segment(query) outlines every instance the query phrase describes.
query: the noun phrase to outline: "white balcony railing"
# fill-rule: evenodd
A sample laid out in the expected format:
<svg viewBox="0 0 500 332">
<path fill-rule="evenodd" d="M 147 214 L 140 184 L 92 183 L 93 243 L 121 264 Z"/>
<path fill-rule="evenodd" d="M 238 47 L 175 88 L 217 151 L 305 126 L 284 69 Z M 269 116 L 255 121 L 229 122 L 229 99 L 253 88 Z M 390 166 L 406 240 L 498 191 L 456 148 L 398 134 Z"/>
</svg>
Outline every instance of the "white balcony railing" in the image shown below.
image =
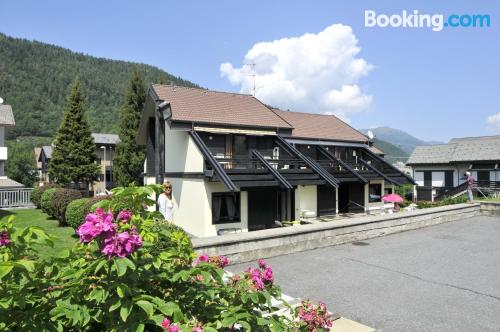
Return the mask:
<svg viewBox="0 0 500 332">
<path fill-rule="evenodd" d="M 8 189 L 0 190 L 0 208 L 19 207 L 27 207 L 33 205 L 30 199 L 32 190 L 32 188 L 21 188 L 17 189 Z"/>
</svg>

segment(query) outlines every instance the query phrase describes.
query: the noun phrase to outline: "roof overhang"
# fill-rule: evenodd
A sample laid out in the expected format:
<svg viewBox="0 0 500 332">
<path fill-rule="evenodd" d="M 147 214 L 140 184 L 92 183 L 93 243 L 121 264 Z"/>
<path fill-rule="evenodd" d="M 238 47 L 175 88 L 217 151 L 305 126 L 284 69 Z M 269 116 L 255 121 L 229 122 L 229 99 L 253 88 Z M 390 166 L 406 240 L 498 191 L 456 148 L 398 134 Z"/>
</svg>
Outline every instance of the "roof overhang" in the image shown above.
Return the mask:
<svg viewBox="0 0 500 332">
<path fill-rule="evenodd" d="M 207 132 L 217 134 L 237 134 L 257 136 L 272 136 L 276 135 L 276 131 L 270 130 L 249 129 L 241 128 L 235 128 L 211 127 L 201 126 L 194 126 L 194 130 L 198 132 Z"/>
<path fill-rule="evenodd" d="M 304 144 L 328 146 L 338 146 L 353 147 L 368 148 L 368 145 L 360 142 L 355 142 L 335 141 L 317 140 L 311 139 L 307 139 L 293 138 L 285 137 L 286 141 L 293 144 Z"/>
</svg>

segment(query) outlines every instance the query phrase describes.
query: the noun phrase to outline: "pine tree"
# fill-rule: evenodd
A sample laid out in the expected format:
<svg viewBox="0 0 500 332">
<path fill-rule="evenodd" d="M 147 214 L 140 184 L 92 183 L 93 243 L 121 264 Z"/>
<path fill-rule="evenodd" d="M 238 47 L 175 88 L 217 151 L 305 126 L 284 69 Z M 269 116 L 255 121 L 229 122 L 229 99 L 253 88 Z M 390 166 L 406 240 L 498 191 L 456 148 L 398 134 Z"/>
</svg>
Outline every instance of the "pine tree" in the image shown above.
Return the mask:
<svg viewBox="0 0 500 332">
<path fill-rule="evenodd" d="M 55 136 L 52 157 L 49 164 L 49 176 L 55 182 L 63 185 L 67 185 L 71 183 L 78 184 L 84 183 L 88 186 L 99 173 L 99 168 L 95 161 L 95 146 L 89 125 L 85 116 L 85 98 L 81 88 L 78 78 L 72 84 L 66 107 L 63 116 L 62 122 Z"/>
<path fill-rule="evenodd" d="M 137 68 L 135 68 L 125 93 L 125 99 L 124 104 L 120 110 L 120 123 L 119 134 L 120 142 L 116 148 L 116 153 L 113 164 L 114 175 L 117 181 L 120 186 L 127 186 L 133 182 L 137 184 L 141 183 L 141 175 L 143 171 L 145 156 L 144 148 L 137 145 L 136 140 L 136 135 L 140 125 L 141 114 L 144 104 L 146 96 L 146 91 L 144 82 Z"/>
</svg>

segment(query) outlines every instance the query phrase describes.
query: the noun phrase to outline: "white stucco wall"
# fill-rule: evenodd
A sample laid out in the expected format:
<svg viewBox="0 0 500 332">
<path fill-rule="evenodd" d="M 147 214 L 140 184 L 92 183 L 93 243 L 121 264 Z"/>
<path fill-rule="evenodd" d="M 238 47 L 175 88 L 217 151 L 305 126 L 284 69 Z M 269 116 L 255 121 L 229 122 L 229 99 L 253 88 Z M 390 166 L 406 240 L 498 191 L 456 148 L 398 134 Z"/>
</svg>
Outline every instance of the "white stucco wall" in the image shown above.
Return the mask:
<svg viewBox="0 0 500 332">
<path fill-rule="evenodd" d="M 165 172 L 203 172 L 204 161 L 203 156 L 196 145 L 193 140 L 186 131 L 176 130 L 172 130 L 166 122 L 165 125 Z"/>
<path fill-rule="evenodd" d="M 295 218 L 297 221 L 300 217 L 300 210 L 307 210 L 313 212 L 315 217 L 317 214 L 317 185 L 303 186 L 299 185 L 295 190 Z"/>
<path fill-rule="evenodd" d="M 199 237 L 216 236 L 219 229 L 233 228 L 237 228 L 243 231 L 248 231 L 248 199 L 247 192 L 240 192 L 240 212 L 241 222 L 237 223 L 220 224 L 212 225 L 212 193 L 217 192 L 228 192 L 223 184 L 207 182 L 203 179 L 172 178 L 168 180 L 172 183 L 174 201 L 176 205 L 176 209 L 174 213 L 174 223 L 180 226 L 188 232 Z"/>
</svg>

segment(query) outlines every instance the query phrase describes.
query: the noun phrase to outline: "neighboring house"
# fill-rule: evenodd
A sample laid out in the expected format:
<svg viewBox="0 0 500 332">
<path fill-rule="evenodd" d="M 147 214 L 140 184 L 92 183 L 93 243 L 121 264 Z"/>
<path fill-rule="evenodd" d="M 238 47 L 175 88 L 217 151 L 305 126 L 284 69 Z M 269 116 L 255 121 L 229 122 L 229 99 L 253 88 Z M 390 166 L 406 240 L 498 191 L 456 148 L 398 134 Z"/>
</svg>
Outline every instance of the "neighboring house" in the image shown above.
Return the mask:
<svg viewBox="0 0 500 332">
<path fill-rule="evenodd" d="M 11 106 L 7 105 L 0 104 L 0 189 L 7 189 L 22 188 L 25 186 L 7 177 L 5 171 L 5 166 L 8 156 L 7 148 L 5 142 L 5 133 L 7 129 L 15 126 L 15 122 Z M 0 198 L 3 199 L 3 195 L 0 195 Z M 1 201 L 0 204 L 4 204 Z"/>
<path fill-rule="evenodd" d="M 50 180 L 48 172 L 48 164 L 52 156 L 52 146 L 42 146 L 41 149 L 39 156 L 37 160 L 40 164 L 40 173 L 39 180 L 40 184 L 50 183 Z"/>
<path fill-rule="evenodd" d="M 414 181 L 370 151 L 368 138 L 334 116 L 292 112 L 270 109 L 253 96 L 165 85 L 152 85 L 148 91 L 137 140 L 140 145 L 146 145 L 145 184 L 158 183 L 168 180 L 173 184 L 173 196 L 177 206 L 174 215 L 174 222 L 196 236 L 212 236 L 228 231 L 249 231 L 273 227 L 277 221 L 291 221 L 306 216 L 321 217 L 343 212 L 365 211 L 381 204 L 381 195 L 393 191 L 393 186 Z"/>
<path fill-rule="evenodd" d="M 36 171 L 37 178 L 40 179 L 42 175 L 41 169 L 42 167 L 42 163 L 38 160 L 40 160 L 40 156 L 42 149 L 41 147 L 35 147 L 34 150 L 35 159 Z"/>
<path fill-rule="evenodd" d="M 108 191 L 115 186 L 112 170 L 115 153 L 115 148 L 119 141 L 120 141 L 118 135 L 112 134 L 92 133 L 96 147 L 96 163 L 101 165 L 101 173 L 93 184 L 93 190 L 96 195 L 104 192 L 104 185 Z M 42 146 L 38 160 L 40 163 L 40 180 L 41 184 L 49 182 L 48 167 L 52 154 L 52 146 Z"/>
<path fill-rule="evenodd" d="M 470 171 L 474 179 L 480 182 L 480 185 L 490 186 L 500 182 L 500 136 L 485 136 L 479 137 L 454 138 L 450 140 L 448 144 L 416 147 L 414 151 L 407 162 L 407 166 L 411 166 L 413 177 L 417 183 L 416 190 L 417 200 L 431 200 L 461 185 L 465 182 L 464 173 Z"/>
</svg>

